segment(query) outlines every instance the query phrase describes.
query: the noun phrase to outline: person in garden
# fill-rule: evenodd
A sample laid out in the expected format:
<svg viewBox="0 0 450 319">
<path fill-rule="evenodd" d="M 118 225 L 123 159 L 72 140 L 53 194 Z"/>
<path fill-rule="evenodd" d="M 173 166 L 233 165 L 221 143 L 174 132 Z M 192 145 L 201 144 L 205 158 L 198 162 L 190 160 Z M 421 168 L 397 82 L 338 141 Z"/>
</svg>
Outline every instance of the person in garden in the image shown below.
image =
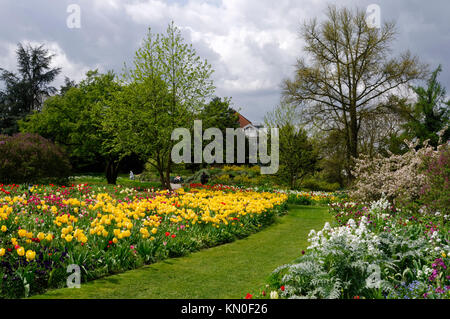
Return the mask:
<svg viewBox="0 0 450 319">
<path fill-rule="evenodd" d="M 208 183 L 208 175 L 204 172 L 203 172 L 200 179 L 201 183 L 202 184 L 204 185 Z"/>
<path fill-rule="evenodd" d="M 175 177 L 174 182 L 176 184 L 181 184 L 183 181 L 182 177 L 178 175 L 178 176 Z"/>
</svg>

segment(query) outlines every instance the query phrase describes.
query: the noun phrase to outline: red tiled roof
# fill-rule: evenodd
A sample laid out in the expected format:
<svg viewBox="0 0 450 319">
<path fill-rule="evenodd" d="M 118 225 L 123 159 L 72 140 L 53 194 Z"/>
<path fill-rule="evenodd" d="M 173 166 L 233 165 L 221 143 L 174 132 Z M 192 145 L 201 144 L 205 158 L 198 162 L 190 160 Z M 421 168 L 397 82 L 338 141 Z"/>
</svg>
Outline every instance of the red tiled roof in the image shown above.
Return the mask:
<svg viewBox="0 0 450 319">
<path fill-rule="evenodd" d="M 239 118 L 239 123 L 241 128 L 243 128 L 248 125 L 251 124 L 252 124 L 249 120 L 240 114 L 238 112 Z"/>
</svg>

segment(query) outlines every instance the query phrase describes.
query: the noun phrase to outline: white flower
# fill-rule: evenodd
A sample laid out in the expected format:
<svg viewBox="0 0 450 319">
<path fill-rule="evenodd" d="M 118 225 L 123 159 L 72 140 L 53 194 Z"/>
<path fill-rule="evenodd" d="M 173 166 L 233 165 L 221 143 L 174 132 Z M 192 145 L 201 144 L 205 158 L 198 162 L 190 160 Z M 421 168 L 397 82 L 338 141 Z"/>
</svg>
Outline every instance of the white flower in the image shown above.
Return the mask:
<svg viewBox="0 0 450 319">
<path fill-rule="evenodd" d="M 356 224 L 354 220 L 353 219 L 349 219 L 348 221 L 348 225 L 352 228 L 355 228 L 356 226 Z"/>
<path fill-rule="evenodd" d="M 278 299 L 279 297 L 278 293 L 276 292 L 278 291 L 272 291 L 270 294 L 270 298 L 273 299 Z"/>
</svg>

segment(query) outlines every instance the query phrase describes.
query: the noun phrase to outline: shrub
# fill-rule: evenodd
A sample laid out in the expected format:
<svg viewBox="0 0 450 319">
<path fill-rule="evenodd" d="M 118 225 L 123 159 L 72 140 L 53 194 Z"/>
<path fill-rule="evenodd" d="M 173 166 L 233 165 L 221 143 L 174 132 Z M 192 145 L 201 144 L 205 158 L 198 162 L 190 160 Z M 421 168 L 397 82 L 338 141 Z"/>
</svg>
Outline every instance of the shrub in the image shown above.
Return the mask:
<svg viewBox="0 0 450 319">
<path fill-rule="evenodd" d="M 5 183 L 62 183 L 66 182 L 71 172 L 71 167 L 67 156 L 63 153 L 62 149 L 48 140 L 36 134 L 26 134 L 20 133 L 13 136 L 0 135 L 0 182 Z"/>
<path fill-rule="evenodd" d="M 427 159 L 434 159 L 440 153 L 425 143 L 424 147 L 417 150 L 417 145 L 412 143 L 408 143 L 409 151 L 402 155 L 396 155 L 392 154 L 388 157 L 383 157 L 379 155 L 373 158 L 363 155 L 357 160 L 353 174 L 356 178 L 356 182 L 350 196 L 358 200 L 365 202 L 380 199 L 384 193 L 390 201 L 398 204 L 399 201 L 406 202 L 414 201 L 418 199 L 421 192 L 427 183 L 427 176 L 423 170 Z M 440 148 L 446 147 L 443 144 Z"/>
<path fill-rule="evenodd" d="M 329 183 L 325 181 L 321 181 L 315 178 L 309 178 L 304 180 L 301 184 L 301 188 L 306 189 L 312 191 L 317 191 L 334 192 L 340 189 L 340 185 L 337 183 Z"/>
<path fill-rule="evenodd" d="M 450 214 L 449 178 L 450 180 L 450 150 L 448 147 L 440 150 L 436 157 L 429 159 L 425 173 L 428 178 L 428 181 L 420 192 L 420 202 L 427 206 L 428 210 L 435 212 L 439 212 L 445 215 Z"/>
</svg>

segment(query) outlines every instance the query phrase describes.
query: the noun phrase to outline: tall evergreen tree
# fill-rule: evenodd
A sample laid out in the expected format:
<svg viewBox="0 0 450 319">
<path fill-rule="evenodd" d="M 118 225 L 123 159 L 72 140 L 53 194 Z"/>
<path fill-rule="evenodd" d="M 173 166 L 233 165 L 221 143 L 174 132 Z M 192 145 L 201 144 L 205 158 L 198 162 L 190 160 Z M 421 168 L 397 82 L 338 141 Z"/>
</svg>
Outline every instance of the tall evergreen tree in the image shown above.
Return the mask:
<svg viewBox="0 0 450 319">
<path fill-rule="evenodd" d="M 0 80 L 4 82 L 4 90 L 0 95 L 0 133 L 12 134 L 18 131 L 17 121 L 24 118 L 33 111 L 40 111 L 44 100 L 49 96 L 56 93 L 57 89 L 50 85 L 56 77 L 61 72 L 61 68 L 55 68 L 51 67 L 51 62 L 54 56 L 42 45 L 34 47 L 30 45 L 25 46 L 19 43 L 16 52 L 17 56 L 18 70 L 17 74 L 11 71 L 0 68 Z"/>
<path fill-rule="evenodd" d="M 412 88 L 417 96 L 417 101 L 413 106 L 411 110 L 408 114 L 408 121 L 406 127 L 411 137 L 416 137 L 422 142 L 428 139 L 431 145 L 436 147 L 439 143 L 439 138 L 438 133 L 445 128 L 445 126 L 449 124 L 450 111 L 450 99 L 446 100 L 446 91 L 437 80 L 437 78 L 442 69 L 441 64 L 432 74 L 427 83 L 427 87 L 422 87 L 420 86 Z M 443 134 L 443 141 L 447 141 L 450 137 L 450 130 L 448 127 Z"/>
</svg>

